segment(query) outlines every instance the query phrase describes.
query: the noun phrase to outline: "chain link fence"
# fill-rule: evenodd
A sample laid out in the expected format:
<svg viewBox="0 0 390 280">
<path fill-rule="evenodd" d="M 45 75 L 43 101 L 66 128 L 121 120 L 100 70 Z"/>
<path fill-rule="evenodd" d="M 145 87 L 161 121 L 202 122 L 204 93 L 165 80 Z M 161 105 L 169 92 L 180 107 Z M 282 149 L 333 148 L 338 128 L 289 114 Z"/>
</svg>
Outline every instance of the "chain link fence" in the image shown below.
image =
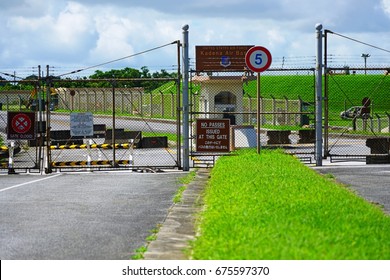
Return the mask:
<svg viewBox="0 0 390 280">
<path fill-rule="evenodd" d="M 388 69 L 381 67 L 376 68 L 354 67 L 333 67 L 328 69 L 325 78 L 325 132 L 325 156 L 329 156 L 333 161 L 338 160 L 353 160 L 370 161 L 371 155 L 374 159 L 376 154 L 389 154 L 389 149 L 388 145 L 390 112 L 389 108 L 390 98 L 388 93 L 390 86 L 390 79 L 388 75 Z"/>
<path fill-rule="evenodd" d="M 122 87 L 127 79 L 97 80 L 61 80 L 51 79 L 47 82 L 37 80 L 32 83 L 34 89 L 30 91 L 9 90 L 0 92 L 0 98 L 2 105 L 0 113 L 1 168 L 6 168 L 12 171 L 17 169 L 30 171 L 37 170 L 44 170 L 48 173 L 55 171 L 68 170 L 125 168 L 137 171 L 156 171 L 167 168 L 181 168 L 180 149 L 181 134 L 178 119 L 178 95 L 180 83 L 176 78 L 165 78 L 163 79 L 131 79 L 131 82 L 160 82 L 160 86 L 153 90 L 147 91 L 141 87 Z M 25 139 L 8 139 L 7 131 L 12 125 L 12 120 L 8 120 L 9 112 L 28 112 L 35 129 L 33 138 Z M 101 87 L 95 87 L 99 82 Z"/>
<path fill-rule="evenodd" d="M 193 72 L 191 76 L 191 88 L 192 104 L 191 121 L 192 157 L 195 165 L 210 165 L 214 163 L 215 157 L 212 152 L 217 149 L 222 142 L 218 140 L 218 131 L 214 132 L 210 130 L 211 135 L 198 134 L 197 120 L 212 120 L 224 119 L 229 120 L 230 124 L 229 139 L 230 137 L 229 148 L 224 150 L 228 152 L 242 148 L 253 148 L 257 146 L 257 138 L 258 132 L 257 117 L 258 99 L 260 111 L 260 143 L 262 148 L 283 148 L 289 153 L 294 154 L 305 160 L 312 161 L 314 157 L 314 144 L 315 140 L 314 125 L 315 108 L 314 104 L 315 86 L 314 69 L 272 69 L 261 74 L 260 95 L 257 99 L 257 84 L 255 75 L 229 72 L 207 73 Z M 208 153 L 204 153 L 204 146 L 209 146 Z M 202 148 L 198 147 L 201 142 Z M 217 155 L 221 153 L 213 153 Z"/>
<path fill-rule="evenodd" d="M 181 168 L 181 136 L 180 83 L 176 78 L 145 80 L 149 82 L 159 82 L 160 86 L 148 91 L 142 86 L 127 86 L 126 81 L 118 79 L 104 80 L 36 80 L 23 82 L 31 86 L 31 90 L 9 90 L 0 92 L 0 167 L 4 169 L 23 169 L 33 171 L 46 171 L 123 168 L 138 170 L 158 170 L 162 168 Z M 315 161 L 315 133 L 314 129 L 315 109 L 315 85 L 314 68 L 301 69 L 269 69 L 260 76 L 260 95 L 257 99 L 257 83 L 255 75 L 229 72 L 215 72 L 211 73 L 191 72 L 190 81 L 191 110 L 190 115 L 190 153 L 194 166 L 210 166 L 218 156 L 241 148 L 256 147 L 259 126 L 261 148 L 281 148 L 305 161 Z M 390 82 L 387 68 L 337 67 L 328 67 L 324 79 L 324 155 L 332 160 L 361 160 L 370 163 L 389 161 L 390 111 L 388 107 Z M 12 122 L 8 118 L 9 112 L 34 112 L 36 139 L 24 139 L 8 140 L 7 130 Z M 220 136 L 218 130 L 202 131 L 198 128 L 200 120 L 229 120 L 228 131 Z M 92 130 L 86 135 L 73 133 L 71 117 L 80 118 L 84 115 L 92 120 Z M 144 82 L 144 79 L 132 79 L 131 82 Z M 257 107 L 260 113 L 257 118 Z"/>
</svg>

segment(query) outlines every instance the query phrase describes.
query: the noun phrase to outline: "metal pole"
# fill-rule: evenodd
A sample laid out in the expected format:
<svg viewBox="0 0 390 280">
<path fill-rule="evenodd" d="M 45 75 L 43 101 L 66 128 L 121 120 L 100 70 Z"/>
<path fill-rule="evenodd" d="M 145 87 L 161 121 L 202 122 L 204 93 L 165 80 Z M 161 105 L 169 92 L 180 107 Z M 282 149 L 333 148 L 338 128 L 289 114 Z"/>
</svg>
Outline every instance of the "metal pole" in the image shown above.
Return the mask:
<svg viewBox="0 0 390 280">
<path fill-rule="evenodd" d="M 261 108 L 260 103 L 260 73 L 258 73 L 257 76 L 257 153 L 260 154 L 261 146 L 260 132 L 261 128 L 261 119 L 260 112 Z"/>
<path fill-rule="evenodd" d="M 115 95 L 115 90 L 116 82 L 114 79 L 112 82 L 112 123 L 112 149 L 113 155 L 112 160 L 113 158 L 112 165 L 113 167 L 117 167 L 116 158 L 116 149 L 115 145 L 116 141 L 116 137 L 115 133 L 116 127 L 116 121 L 115 102 L 116 102 Z"/>
<path fill-rule="evenodd" d="M 46 157 L 47 163 L 46 174 L 52 173 L 51 160 L 50 138 L 51 136 L 50 111 L 51 93 L 50 89 L 51 85 L 51 80 L 49 74 L 49 65 L 47 65 L 46 74 L 46 102 L 45 106 L 46 114 L 46 132 L 47 136 L 46 145 L 46 151 L 47 155 Z"/>
<path fill-rule="evenodd" d="M 181 101 L 180 94 L 181 87 L 180 83 L 181 69 L 180 50 L 181 46 L 180 40 L 178 40 L 177 43 L 177 60 L 178 64 L 177 73 L 177 83 L 176 106 L 176 112 L 177 128 L 176 126 L 177 132 L 177 160 L 178 168 L 180 169 L 182 168 L 181 157 L 181 118 L 180 113 L 181 115 L 180 105 Z M 171 99 L 172 103 L 174 102 L 173 98 L 172 100 Z"/>
<path fill-rule="evenodd" d="M 317 50 L 316 63 L 316 123 L 315 127 L 316 135 L 316 166 L 322 166 L 322 66 L 323 68 L 322 61 L 322 39 L 323 35 L 322 30 L 322 24 L 317 24 L 316 27 Z"/>
<path fill-rule="evenodd" d="M 367 58 L 370 57 L 370 54 L 363 54 L 360 56 L 364 58 L 365 76 L 367 73 Z"/>
<path fill-rule="evenodd" d="M 189 87 L 188 83 L 189 77 L 189 39 L 188 30 L 190 26 L 186 25 L 182 27 L 183 33 L 183 49 L 182 47 L 183 55 L 183 83 L 182 81 L 183 87 L 183 101 L 182 99 L 183 105 L 183 142 L 184 140 L 183 147 L 183 171 L 189 171 Z"/>
<path fill-rule="evenodd" d="M 40 172 L 41 170 L 42 172 L 44 163 L 43 162 L 43 152 L 44 154 L 43 147 L 44 139 L 42 114 L 41 113 L 40 108 L 38 113 L 39 129 L 39 138 L 37 142 L 39 146 L 38 149 L 38 157 L 37 166 Z M 36 86 L 36 95 L 38 95 L 34 97 L 36 101 L 38 96 L 38 106 L 39 109 L 41 90 L 41 67 L 42 66 L 38 65 L 38 83 Z M 33 102 L 33 100 L 30 101 Z"/>
<path fill-rule="evenodd" d="M 323 134 L 324 140 L 323 145 L 325 146 L 323 147 L 324 153 L 324 158 L 327 158 L 329 155 L 329 105 L 328 90 L 329 92 L 328 83 L 328 78 L 327 59 L 328 53 L 327 48 L 328 50 L 328 44 L 327 35 L 330 31 L 325 29 L 324 34 L 324 63 L 323 67 L 324 71 L 324 120 L 324 136 Z"/>
</svg>

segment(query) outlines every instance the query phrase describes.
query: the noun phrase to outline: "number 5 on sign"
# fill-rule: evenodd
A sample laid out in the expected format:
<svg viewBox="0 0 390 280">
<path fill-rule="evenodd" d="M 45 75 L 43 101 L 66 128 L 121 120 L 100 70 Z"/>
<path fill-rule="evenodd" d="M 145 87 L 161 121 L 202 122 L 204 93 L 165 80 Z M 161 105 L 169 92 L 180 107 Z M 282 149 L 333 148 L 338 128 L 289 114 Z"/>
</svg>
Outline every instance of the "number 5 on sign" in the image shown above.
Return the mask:
<svg viewBox="0 0 390 280">
<path fill-rule="evenodd" d="M 257 53 L 256 55 L 255 62 L 256 65 L 261 65 L 263 60 L 262 59 L 262 54 L 261 53 Z"/>
<path fill-rule="evenodd" d="M 254 72 L 260 73 L 268 69 L 270 66 L 272 62 L 272 57 L 270 52 L 264 47 L 260 46 L 256 46 L 251 48 L 247 51 L 245 58 L 247 67 Z"/>
</svg>

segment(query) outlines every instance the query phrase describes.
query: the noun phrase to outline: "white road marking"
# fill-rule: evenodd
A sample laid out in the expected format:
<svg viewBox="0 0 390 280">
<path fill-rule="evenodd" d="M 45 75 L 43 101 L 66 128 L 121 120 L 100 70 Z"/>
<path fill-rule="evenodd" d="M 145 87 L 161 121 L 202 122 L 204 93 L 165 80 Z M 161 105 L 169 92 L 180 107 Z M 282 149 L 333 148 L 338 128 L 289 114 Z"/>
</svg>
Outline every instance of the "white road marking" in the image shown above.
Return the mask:
<svg viewBox="0 0 390 280">
<path fill-rule="evenodd" d="M 42 181 L 50 179 L 61 175 L 63 174 L 58 174 L 51 176 L 35 180 L 19 184 L 2 189 L 0 189 L 0 192 L 2 192 L 16 188 L 21 187 L 26 185 L 31 184 Z"/>
</svg>

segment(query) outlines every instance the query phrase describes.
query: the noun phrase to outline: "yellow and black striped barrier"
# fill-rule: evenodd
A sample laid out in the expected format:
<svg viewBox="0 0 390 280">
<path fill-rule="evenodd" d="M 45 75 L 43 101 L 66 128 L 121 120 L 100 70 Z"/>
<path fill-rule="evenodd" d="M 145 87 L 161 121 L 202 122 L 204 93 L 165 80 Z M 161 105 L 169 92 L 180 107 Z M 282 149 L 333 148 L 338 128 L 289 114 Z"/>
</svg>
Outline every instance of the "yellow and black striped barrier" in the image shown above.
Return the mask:
<svg viewBox="0 0 390 280">
<path fill-rule="evenodd" d="M 112 165 L 112 161 L 108 160 L 99 160 L 97 161 L 89 161 L 91 162 L 85 161 L 72 161 L 56 162 L 52 162 L 52 167 L 67 167 L 86 166 L 93 166 L 108 165 Z M 131 163 L 130 160 L 118 160 L 114 162 L 118 165 L 128 165 Z"/>
<path fill-rule="evenodd" d="M 50 146 L 51 151 L 52 150 L 63 149 L 87 149 L 89 145 L 85 144 L 75 144 L 73 145 L 58 145 L 60 146 L 54 145 Z M 114 145 L 110 144 L 91 144 L 90 147 L 92 149 L 113 149 L 114 147 Z M 115 144 L 115 148 L 118 149 L 130 149 L 132 146 L 132 144 L 128 144 L 127 143 L 123 144 Z"/>
<path fill-rule="evenodd" d="M 6 162 L 0 162 L 0 167 L 3 168 L 8 168 L 9 164 Z"/>
<path fill-rule="evenodd" d="M 0 151 L 7 151 L 10 149 L 6 146 L 0 146 Z"/>
</svg>

